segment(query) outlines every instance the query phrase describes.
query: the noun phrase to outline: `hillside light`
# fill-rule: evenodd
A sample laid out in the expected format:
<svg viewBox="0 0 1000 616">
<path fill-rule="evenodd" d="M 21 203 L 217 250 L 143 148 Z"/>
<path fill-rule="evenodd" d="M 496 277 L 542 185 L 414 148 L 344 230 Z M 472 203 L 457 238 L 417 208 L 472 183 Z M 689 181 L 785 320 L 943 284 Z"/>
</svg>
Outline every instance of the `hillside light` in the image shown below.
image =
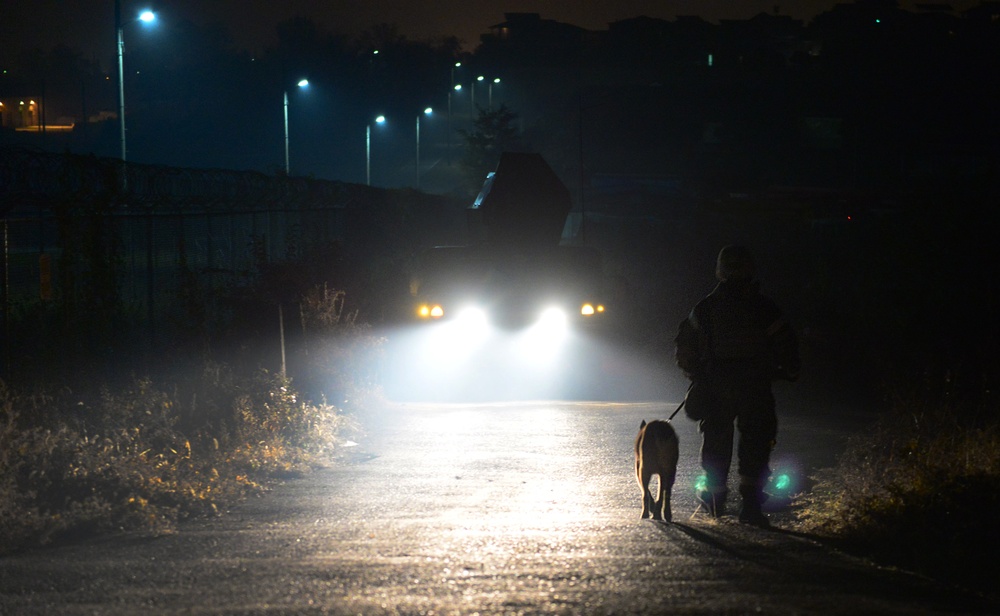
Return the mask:
<svg viewBox="0 0 1000 616">
<path fill-rule="evenodd" d="M 285 173 L 287 177 L 290 173 L 289 150 L 289 139 L 288 116 L 288 110 L 289 102 L 287 88 L 284 92 L 284 142 L 285 164 Z M 307 79 L 300 79 L 296 85 L 300 88 L 306 88 L 309 84 Z"/>
</svg>

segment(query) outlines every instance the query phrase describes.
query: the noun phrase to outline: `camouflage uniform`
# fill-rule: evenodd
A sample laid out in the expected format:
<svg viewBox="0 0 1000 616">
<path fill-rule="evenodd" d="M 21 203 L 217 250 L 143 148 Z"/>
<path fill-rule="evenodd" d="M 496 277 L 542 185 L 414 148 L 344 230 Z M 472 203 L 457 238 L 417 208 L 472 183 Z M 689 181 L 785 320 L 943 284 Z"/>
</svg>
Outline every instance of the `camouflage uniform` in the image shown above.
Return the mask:
<svg viewBox="0 0 1000 616">
<path fill-rule="evenodd" d="M 716 273 L 719 283 L 715 290 L 697 304 L 681 325 L 676 340 L 676 359 L 679 366 L 700 390 L 705 411 L 698 424 L 702 436 L 701 463 L 706 475 L 706 486 L 697 496 L 713 516 L 723 515 L 727 493 L 727 478 L 732 460 L 734 425 L 739 430 L 738 463 L 742 501 L 741 521 L 766 526 L 768 521 L 761 511 L 764 487 L 770 474 L 769 461 L 777 432 L 777 421 L 771 385 L 774 379 L 796 380 L 799 368 L 797 339 L 775 304 L 759 292 L 752 256 L 744 247 L 728 246 L 720 252 Z"/>
</svg>

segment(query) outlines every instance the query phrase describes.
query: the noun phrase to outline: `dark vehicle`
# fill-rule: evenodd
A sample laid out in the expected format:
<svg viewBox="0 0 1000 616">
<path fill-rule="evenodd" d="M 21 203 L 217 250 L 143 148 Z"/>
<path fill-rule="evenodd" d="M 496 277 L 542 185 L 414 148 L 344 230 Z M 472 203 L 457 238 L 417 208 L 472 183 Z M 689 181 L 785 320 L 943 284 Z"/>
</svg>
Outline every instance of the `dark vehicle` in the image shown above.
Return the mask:
<svg viewBox="0 0 1000 616">
<path fill-rule="evenodd" d="M 421 255 L 411 289 L 417 300 L 415 310 L 417 318 L 434 321 L 449 321 L 472 317 L 481 319 L 483 323 L 510 331 L 543 324 L 591 327 L 603 322 L 606 310 L 602 295 L 601 253 L 584 247 L 563 246 L 527 251 L 501 251 L 488 246 L 467 247 L 441 247 L 430 250 Z"/>
<path fill-rule="evenodd" d="M 475 203 L 468 208 L 470 233 L 479 240 L 469 245 L 437 247 L 425 251 L 414 261 L 410 286 L 413 317 L 420 325 L 405 344 L 408 359 L 400 373 L 412 387 L 435 393 L 456 394 L 461 388 L 486 398 L 561 395 L 557 389 L 601 360 L 592 338 L 603 329 L 614 308 L 605 302 L 601 253 L 588 247 L 561 244 L 562 233 L 571 205 L 568 189 L 538 154 L 504 153 L 495 172 L 489 175 Z"/>
<path fill-rule="evenodd" d="M 595 250 L 579 246 L 560 245 L 562 230 L 571 207 L 568 190 L 539 154 L 503 153 L 496 172 L 489 174 L 480 194 L 469 210 L 469 224 L 484 240 L 471 246 L 438 247 L 428 250 L 416 260 L 410 291 L 416 301 L 415 315 L 429 321 L 472 319 L 509 330 L 548 324 L 554 326 L 571 325 L 592 326 L 603 321 L 606 313 L 601 254 Z"/>
</svg>

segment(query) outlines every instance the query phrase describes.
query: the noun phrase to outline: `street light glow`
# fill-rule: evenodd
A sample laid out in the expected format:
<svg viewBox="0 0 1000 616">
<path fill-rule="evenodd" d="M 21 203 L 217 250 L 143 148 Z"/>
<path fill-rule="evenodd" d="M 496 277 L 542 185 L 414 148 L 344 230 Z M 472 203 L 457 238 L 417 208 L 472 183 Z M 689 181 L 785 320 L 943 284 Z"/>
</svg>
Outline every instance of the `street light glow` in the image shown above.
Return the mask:
<svg viewBox="0 0 1000 616">
<path fill-rule="evenodd" d="M 121 18 L 121 1 L 115 1 L 115 15 L 117 42 L 118 88 L 118 106 L 121 153 L 121 159 L 123 163 L 127 160 L 124 84 L 124 64 L 123 60 L 124 50 L 124 23 Z M 154 21 L 156 17 L 154 12 L 148 9 L 139 13 L 138 20 L 148 24 Z M 123 183 L 125 177 L 123 173 Z"/>
<path fill-rule="evenodd" d="M 365 125 L 366 133 L 366 167 L 365 171 L 366 177 L 366 185 L 371 186 L 371 124 L 370 122 Z M 377 124 L 381 124 L 385 123 L 386 119 L 384 115 L 379 115 L 374 118 L 374 122 Z"/>
<path fill-rule="evenodd" d="M 416 148 L 415 171 L 415 176 L 416 180 L 415 185 L 416 189 L 420 191 L 420 117 L 419 113 L 416 117 Z M 424 108 L 423 114 L 430 116 L 433 112 L 433 108 L 429 106 Z"/>
<path fill-rule="evenodd" d="M 285 162 L 285 173 L 286 177 L 290 175 L 289 140 L 288 115 L 289 100 L 287 88 L 283 93 L 284 130 Z M 310 84 L 307 79 L 303 78 L 298 81 L 296 85 L 301 88 L 304 88 Z"/>
</svg>

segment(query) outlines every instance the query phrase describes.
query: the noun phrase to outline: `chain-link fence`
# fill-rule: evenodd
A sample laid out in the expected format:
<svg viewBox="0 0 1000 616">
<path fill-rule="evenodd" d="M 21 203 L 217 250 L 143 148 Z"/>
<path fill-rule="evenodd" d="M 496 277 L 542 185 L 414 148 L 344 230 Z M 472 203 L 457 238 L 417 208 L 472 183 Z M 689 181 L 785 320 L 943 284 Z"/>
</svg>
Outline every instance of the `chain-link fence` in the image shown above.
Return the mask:
<svg viewBox="0 0 1000 616">
<path fill-rule="evenodd" d="M 63 336 L 65 343 L 51 353 L 115 346 L 155 349 L 177 330 L 202 328 L 218 312 L 215 303 L 237 288 L 251 288 L 267 268 L 304 259 L 335 246 L 339 254 L 355 254 L 355 261 L 384 259 L 387 252 L 399 253 L 461 235 L 461 206 L 452 200 L 406 191 L 385 191 L 364 186 L 244 172 L 180 169 L 130 164 L 115 160 L 0 149 L 0 202 L 3 332 L 6 372 L 10 373 L 31 345 Z"/>
</svg>

